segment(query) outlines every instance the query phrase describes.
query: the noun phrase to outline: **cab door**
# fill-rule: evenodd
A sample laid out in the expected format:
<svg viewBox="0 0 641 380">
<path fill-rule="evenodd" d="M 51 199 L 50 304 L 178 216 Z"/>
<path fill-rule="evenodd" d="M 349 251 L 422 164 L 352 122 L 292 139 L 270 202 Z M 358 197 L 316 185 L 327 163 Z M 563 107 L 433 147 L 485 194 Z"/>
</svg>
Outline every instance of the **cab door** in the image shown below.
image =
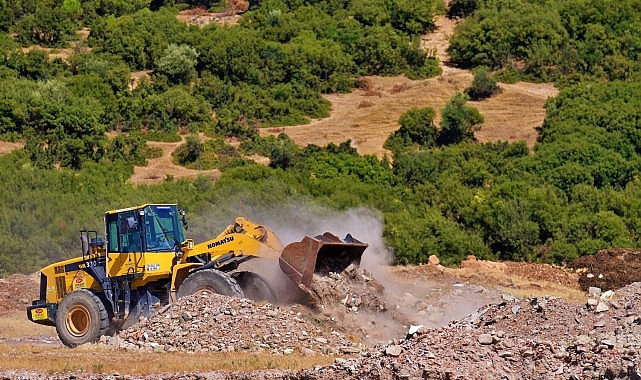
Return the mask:
<svg viewBox="0 0 641 380">
<path fill-rule="evenodd" d="M 144 272 L 144 264 L 142 226 L 138 213 L 132 210 L 106 216 L 106 232 L 108 241 L 107 252 L 107 272 L 107 276 L 111 277 L 136 274 Z"/>
</svg>

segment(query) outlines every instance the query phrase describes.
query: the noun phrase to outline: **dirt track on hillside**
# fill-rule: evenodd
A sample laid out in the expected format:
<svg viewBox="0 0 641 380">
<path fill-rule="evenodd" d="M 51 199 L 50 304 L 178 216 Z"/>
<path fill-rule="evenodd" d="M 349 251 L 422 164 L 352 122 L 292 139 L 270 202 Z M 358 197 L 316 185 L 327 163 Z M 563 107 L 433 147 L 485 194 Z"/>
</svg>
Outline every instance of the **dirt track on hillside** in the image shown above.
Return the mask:
<svg viewBox="0 0 641 380">
<path fill-rule="evenodd" d="M 383 144 L 389 135 L 399 128 L 398 121 L 401 114 L 411 107 L 432 107 L 439 113 L 444 104 L 458 91 L 463 91 L 471 84 L 473 76 L 470 71 L 458 69 L 449 65 L 449 57 L 446 50 L 449 45 L 449 37 L 453 34 L 457 21 L 441 16 L 436 20 L 436 30 L 422 38 L 423 47 L 429 51 L 433 51 L 442 63 L 443 72 L 439 77 L 422 80 L 410 80 L 403 76 L 391 77 L 366 77 L 371 83 L 370 90 L 356 90 L 348 94 L 329 94 L 324 97 L 332 103 L 331 115 L 326 119 L 312 120 L 310 124 L 261 130 L 261 134 L 266 135 L 284 132 L 300 145 L 314 144 L 322 146 L 330 142 L 337 144 L 350 139 L 353 146 L 362 154 L 374 154 L 380 158 L 386 154 Z M 475 133 L 475 137 L 481 142 L 500 141 L 514 142 L 524 140 L 531 149 L 537 138 L 536 128 L 541 126 L 545 116 L 544 106 L 547 99 L 556 95 L 559 91 L 551 84 L 539 84 L 521 82 L 513 84 L 500 84 L 501 92 L 489 99 L 470 103 L 484 115 L 485 121 Z M 437 115 L 436 123 L 440 122 Z"/>
<path fill-rule="evenodd" d="M 146 166 L 135 166 L 133 175 L 129 178 L 129 182 L 135 184 L 150 184 L 164 181 L 170 177 L 176 180 L 184 178 L 193 178 L 199 175 L 205 176 L 211 179 L 212 181 L 220 177 L 220 170 L 216 169 L 206 170 L 199 170 L 189 169 L 183 166 L 174 164 L 172 154 L 185 140 L 185 136 L 182 136 L 182 141 L 178 142 L 164 142 L 148 141 L 147 145 L 161 149 L 163 156 L 149 160 Z M 201 134 L 199 137 L 201 141 L 206 140 L 205 135 Z"/>
<path fill-rule="evenodd" d="M 382 145 L 390 134 L 399 128 L 398 121 L 401 114 L 411 107 L 434 107 L 437 112 L 437 124 L 439 120 L 438 114 L 445 103 L 458 91 L 462 91 L 470 85 L 473 77 L 471 72 L 450 66 L 446 49 L 457 22 L 442 16 L 436 19 L 436 30 L 422 37 L 423 47 L 437 56 L 442 63 L 443 74 L 435 78 L 414 81 L 402 76 L 392 77 L 368 77 L 363 79 L 372 83 L 368 91 L 357 89 L 348 94 L 328 94 L 324 97 L 332 103 L 330 117 L 318 120 L 312 120 L 309 124 L 279 128 L 266 128 L 261 130 L 262 135 L 274 135 L 284 132 L 300 145 L 314 144 L 322 146 L 332 143 L 338 144 L 347 140 L 362 154 L 373 154 L 380 158 L 387 153 Z M 538 136 L 536 129 L 542 124 L 545 116 L 544 105 L 548 98 L 555 96 L 559 91 L 551 84 L 539 84 L 521 82 L 513 84 L 500 84 L 501 92 L 489 99 L 470 103 L 484 115 L 485 121 L 474 134 L 479 142 L 504 141 L 525 141 L 531 149 Z M 181 144 L 149 142 L 149 145 L 161 148 L 164 156 L 148 160 L 147 167 L 136 167 L 130 183 L 145 184 L 162 182 L 169 176 L 176 178 L 191 178 L 202 174 L 214 179 L 220 175 L 218 171 L 202 171 L 186 169 L 171 163 L 171 153 Z M 220 14 L 211 14 L 201 9 L 197 11 L 183 11 L 180 17 L 185 21 L 200 24 L 217 21 Z M 21 148 L 21 144 L 0 142 L 0 155 Z"/>
</svg>

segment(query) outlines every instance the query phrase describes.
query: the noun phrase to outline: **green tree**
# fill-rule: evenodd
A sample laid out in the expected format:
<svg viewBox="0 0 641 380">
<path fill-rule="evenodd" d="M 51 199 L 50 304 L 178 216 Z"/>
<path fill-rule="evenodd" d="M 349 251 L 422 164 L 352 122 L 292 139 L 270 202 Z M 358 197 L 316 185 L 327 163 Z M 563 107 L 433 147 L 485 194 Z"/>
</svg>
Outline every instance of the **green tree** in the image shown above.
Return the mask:
<svg viewBox="0 0 641 380">
<path fill-rule="evenodd" d="M 438 132 L 434 122 L 435 112 L 432 107 L 426 107 L 424 108 L 412 108 L 402 114 L 399 119 L 400 128 L 389 136 L 384 145 L 385 149 L 390 149 L 396 155 L 406 148 L 415 144 L 419 146 L 428 148 L 436 145 Z"/>
<path fill-rule="evenodd" d="M 471 106 L 465 104 L 469 98 L 464 94 L 458 91 L 444 107 L 441 112 L 442 119 L 440 123 L 441 129 L 439 133 L 438 140 L 439 144 L 444 145 L 456 144 L 464 141 L 474 139 L 473 128 L 484 121 L 483 117 L 477 109 Z"/>
<path fill-rule="evenodd" d="M 196 73 L 195 66 L 197 62 L 198 52 L 190 46 L 186 45 L 182 45 L 170 44 L 165 51 L 164 55 L 157 61 L 157 70 L 162 74 L 166 75 L 172 83 L 179 84 L 188 84 L 194 77 Z"/>
<path fill-rule="evenodd" d="M 449 4 L 447 11 L 447 16 L 450 18 L 462 18 L 466 17 L 470 15 L 479 7 L 478 0 L 451 0 Z"/>
<path fill-rule="evenodd" d="M 196 135 L 191 135 L 186 138 L 185 144 L 181 145 L 173 154 L 177 162 L 183 165 L 195 162 L 199 158 L 203 151 L 203 146 Z"/>
<path fill-rule="evenodd" d="M 500 90 L 496 81 L 490 74 L 488 68 L 483 67 L 476 70 L 471 86 L 465 90 L 466 94 L 471 98 L 469 99 L 476 101 L 489 98 Z"/>
</svg>

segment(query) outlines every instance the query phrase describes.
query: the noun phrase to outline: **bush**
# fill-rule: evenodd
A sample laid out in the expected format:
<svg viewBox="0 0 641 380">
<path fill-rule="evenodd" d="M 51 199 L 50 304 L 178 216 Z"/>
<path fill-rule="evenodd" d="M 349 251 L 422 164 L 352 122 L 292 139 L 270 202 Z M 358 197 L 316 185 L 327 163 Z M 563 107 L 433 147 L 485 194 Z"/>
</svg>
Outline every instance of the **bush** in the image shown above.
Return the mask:
<svg viewBox="0 0 641 380">
<path fill-rule="evenodd" d="M 184 165 L 195 162 L 199 158 L 203 151 L 203 146 L 200 142 L 197 136 L 193 135 L 187 137 L 185 144 L 181 145 L 173 154 L 176 160 L 179 164 Z"/>
<path fill-rule="evenodd" d="M 442 119 L 440 124 L 441 128 L 438 138 L 439 144 L 444 145 L 456 144 L 467 140 L 474 139 L 473 131 L 473 127 L 483 122 L 484 118 L 476 108 L 464 104 L 470 99 L 464 94 L 458 91 L 444 107 L 441 113 Z"/>
<path fill-rule="evenodd" d="M 490 74 L 487 68 L 484 67 L 477 70 L 474 76 L 473 82 L 470 87 L 465 90 L 466 94 L 471 98 L 469 99 L 477 101 L 485 99 L 490 97 L 498 92 L 499 88 L 496 81 Z"/>
<path fill-rule="evenodd" d="M 435 110 L 431 107 L 426 107 L 422 108 L 412 108 L 402 114 L 398 121 L 401 126 L 398 130 L 392 133 L 384 143 L 384 147 L 392 151 L 396 155 L 406 148 L 416 144 L 422 147 L 433 147 L 436 143 L 438 131 L 434 124 Z"/>
</svg>

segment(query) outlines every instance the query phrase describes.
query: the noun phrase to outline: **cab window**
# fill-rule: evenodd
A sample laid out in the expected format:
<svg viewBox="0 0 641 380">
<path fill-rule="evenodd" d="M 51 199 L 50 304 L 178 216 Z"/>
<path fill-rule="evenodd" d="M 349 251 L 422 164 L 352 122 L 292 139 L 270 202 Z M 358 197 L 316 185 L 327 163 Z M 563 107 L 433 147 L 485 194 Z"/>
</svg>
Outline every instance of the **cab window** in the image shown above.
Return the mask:
<svg viewBox="0 0 641 380">
<path fill-rule="evenodd" d="M 165 206 L 157 205 L 155 206 L 146 206 L 144 211 L 145 234 L 147 245 L 147 251 L 173 251 L 175 246 L 183 241 L 182 230 L 178 224 L 178 214 L 176 206 Z"/>
<path fill-rule="evenodd" d="M 129 211 L 117 214 L 107 215 L 107 225 L 108 247 L 109 252 L 142 252 L 143 248 L 141 236 L 141 227 L 138 216 L 134 211 Z"/>
</svg>

